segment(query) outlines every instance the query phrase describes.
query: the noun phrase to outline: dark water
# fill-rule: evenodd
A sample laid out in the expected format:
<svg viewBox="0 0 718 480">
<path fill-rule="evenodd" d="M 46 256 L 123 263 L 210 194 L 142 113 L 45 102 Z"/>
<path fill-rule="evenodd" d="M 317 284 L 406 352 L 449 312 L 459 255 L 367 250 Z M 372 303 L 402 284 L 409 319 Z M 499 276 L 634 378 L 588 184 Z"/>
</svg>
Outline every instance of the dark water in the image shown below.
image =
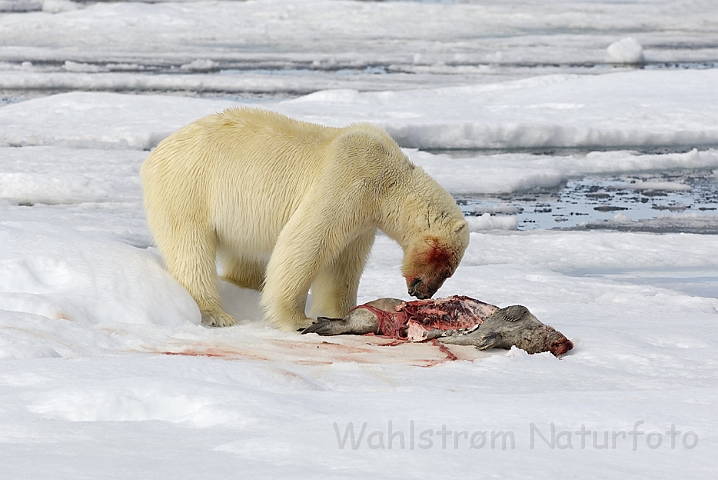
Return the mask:
<svg viewBox="0 0 718 480">
<path fill-rule="evenodd" d="M 690 233 L 718 234 L 718 176 L 711 170 L 686 170 L 676 171 L 584 177 L 570 180 L 555 190 L 538 190 L 524 193 L 490 196 L 456 197 L 466 215 L 480 215 L 487 213 L 494 215 L 507 215 L 516 217 L 520 230 L 555 229 L 608 229 L 630 231 L 651 231 L 665 233 L 685 232 Z M 658 188 L 646 188 L 648 183 L 653 185 Z"/>
</svg>

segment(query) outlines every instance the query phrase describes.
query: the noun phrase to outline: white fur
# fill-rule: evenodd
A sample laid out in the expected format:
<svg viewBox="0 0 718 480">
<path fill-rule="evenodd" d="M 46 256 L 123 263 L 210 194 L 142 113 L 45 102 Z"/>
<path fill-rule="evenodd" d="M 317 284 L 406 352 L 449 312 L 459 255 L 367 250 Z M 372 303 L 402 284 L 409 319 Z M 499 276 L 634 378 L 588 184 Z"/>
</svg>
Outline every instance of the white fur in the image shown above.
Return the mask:
<svg viewBox="0 0 718 480">
<path fill-rule="evenodd" d="M 268 319 L 285 330 L 295 330 L 311 323 L 304 310 L 310 286 L 313 294 L 312 316 L 342 317 L 355 305 L 359 280 L 378 228 L 397 241 L 405 250 L 404 276 L 440 282 L 454 271 L 468 243 L 468 227 L 452 197 L 419 168 L 412 165 L 386 131 L 363 123 L 339 129 L 302 122 L 268 111 L 241 108 L 202 118 L 169 136 L 150 154 L 141 171 L 148 222 L 170 273 L 190 292 L 202 312 L 204 325 L 229 326 L 237 321 L 222 310 L 217 287 L 216 261 L 218 257 L 223 278 L 242 287 L 263 290 L 262 303 Z M 438 241 L 451 256 L 450 265 L 440 273 L 420 257 Z"/>
</svg>

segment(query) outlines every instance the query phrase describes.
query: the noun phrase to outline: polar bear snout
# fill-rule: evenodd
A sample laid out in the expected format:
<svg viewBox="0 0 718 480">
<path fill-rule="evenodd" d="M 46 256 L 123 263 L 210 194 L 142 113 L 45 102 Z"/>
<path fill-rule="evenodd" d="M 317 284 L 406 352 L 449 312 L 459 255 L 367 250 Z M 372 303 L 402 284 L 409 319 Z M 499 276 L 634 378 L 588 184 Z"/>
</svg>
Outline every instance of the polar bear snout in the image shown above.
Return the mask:
<svg viewBox="0 0 718 480">
<path fill-rule="evenodd" d="M 440 275 L 442 276 L 432 276 L 427 278 L 415 277 L 412 279 L 407 279 L 407 286 L 408 294 L 419 299 L 429 299 L 439 290 L 448 276 Z"/>
<path fill-rule="evenodd" d="M 407 284 L 408 294 L 417 298 L 423 299 L 428 297 L 419 296 L 417 292 L 417 287 L 421 286 L 423 282 L 420 278 L 414 278 L 414 279 L 410 281 L 407 278 Z"/>
<path fill-rule="evenodd" d="M 452 276 L 459 263 L 465 247 L 461 242 L 456 246 L 448 244 L 435 237 L 431 236 L 423 239 L 410 248 L 406 253 L 402 272 L 406 280 L 408 294 L 420 299 L 429 299 L 441 288 L 447 278 Z"/>
</svg>

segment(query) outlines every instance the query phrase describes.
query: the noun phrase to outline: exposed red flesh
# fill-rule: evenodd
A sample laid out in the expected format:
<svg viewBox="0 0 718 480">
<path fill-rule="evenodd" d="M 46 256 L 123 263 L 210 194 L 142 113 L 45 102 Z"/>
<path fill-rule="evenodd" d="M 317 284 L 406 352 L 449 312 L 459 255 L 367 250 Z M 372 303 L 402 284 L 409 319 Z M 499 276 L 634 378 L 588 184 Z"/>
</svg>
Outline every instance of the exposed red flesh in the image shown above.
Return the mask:
<svg viewBox="0 0 718 480">
<path fill-rule="evenodd" d="M 369 304 L 364 304 L 354 307 L 349 313 L 358 309 L 365 309 L 371 311 L 377 318 L 378 326 L 377 334 L 399 339 L 406 339 L 407 318 L 406 315 L 400 312 L 393 312 L 384 310 Z"/>
<path fill-rule="evenodd" d="M 420 341 L 425 340 L 425 333 L 436 329 L 443 330 L 452 330 L 469 329 L 482 323 L 484 319 L 494 313 L 498 307 L 464 296 L 454 296 L 442 299 L 433 299 L 404 302 L 393 312 L 389 312 L 368 304 L 360 305 L 355 308 L 366 308 L 377 316 L 379 334 L 399 339 L 407 339 L 411 341 Z"/>
<path fill-rule="evenodd" d="M 485 319 L 496 311 L 498 307 L 464 296 L 454 296 L 442 299 L 419 300 L 404 303 L 398 308 L 407 316 L 407 336 L 410 341 L 423 341 L 425 332 L 433 330 L 454 330 L 469 329 L 482 323 Z"/>
</svg>

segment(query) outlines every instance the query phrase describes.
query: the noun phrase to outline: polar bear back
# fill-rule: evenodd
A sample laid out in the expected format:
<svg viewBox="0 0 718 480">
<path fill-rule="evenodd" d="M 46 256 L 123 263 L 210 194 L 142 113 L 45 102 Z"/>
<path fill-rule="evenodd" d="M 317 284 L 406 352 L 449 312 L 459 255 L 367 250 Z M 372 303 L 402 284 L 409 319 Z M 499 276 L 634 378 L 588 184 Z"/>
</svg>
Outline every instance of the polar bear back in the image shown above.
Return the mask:
<svg viewBox="0 0 718 480">
<path fill-rule="evenodd" d="M 382 130 L 368 124 L 357 124 L 344 128 L 328 127 L 296 120 L 270 111 L 246 108 L 236 108 L 203 118 L 181 129 L 160 143 L 144 164 L 142 173 L 146 195 L 160 195 L 175 197 L 158 202 L 146 197 L 147 208 L 176 208 L 177 212 L 167 211 L 166 215 L 194 215 L 215 230 L 220 244 L 259 256 L 269 255 L 281 231 L 303 200 L 328 184 L 322 177 L 331 177 L 332 191 L 339 193 L 350 190 L 352 185 L 342 185 L 342 180 L 355 183 L 358 177 L 366 178 L 381 174 L 379 170 L 386 170 L 387 159 L 391 159 L 388 165 L 398 164 L 400 172 L 413 168 L 390 137 Z M 341 194 L 335 201 L 341 202 Z"/>
</svg>

